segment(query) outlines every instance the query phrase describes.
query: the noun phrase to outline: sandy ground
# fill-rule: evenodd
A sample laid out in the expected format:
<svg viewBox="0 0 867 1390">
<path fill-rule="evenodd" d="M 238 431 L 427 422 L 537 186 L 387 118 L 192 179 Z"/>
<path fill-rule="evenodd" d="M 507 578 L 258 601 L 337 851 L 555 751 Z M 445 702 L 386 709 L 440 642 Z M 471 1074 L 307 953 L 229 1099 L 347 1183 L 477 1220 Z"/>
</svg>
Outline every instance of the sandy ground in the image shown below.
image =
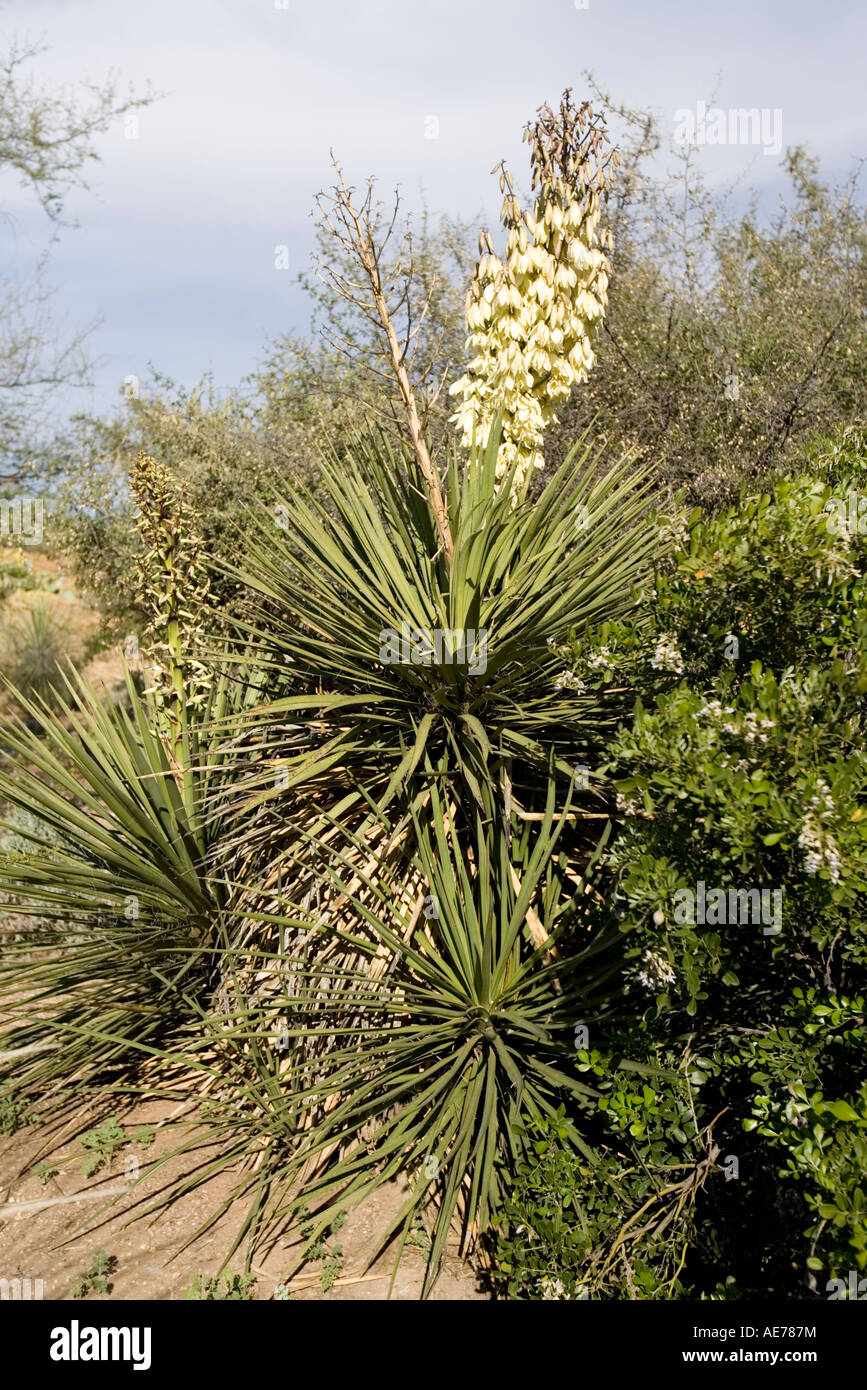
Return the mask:
<svg viewBox="0 0 867 1390">
<path fill-rule="evenodd" d="M 130 1221 L 131 1213 L 156 1195 L 167 1179 L 184 1171 L 180 1159 L 150 1176 L 156 1160 L 177 1141 L 177 1133 L 157 1128 L 164 1116 L 158 1107 L 145 1104 L 117 1117 L 128 1133 L 143 1124 L 156 1128 L 156 1139 L 148 1149 L 131 1143 L 116 1154 L 110 1167 L 87 1179 L 82 1172 L 83 1151 L 77 1136 L 90 1127 L 85 1116 L 72 1128 L 52 1134 L 28 1125 L 0 1144 L 0 1278 L 42 1279 L 44 1299 L 67 1300 L 76 1274 L 88 1269 L 95 1252 L 102 1251 L 117 1261 L 110 1294 L 89 1293 L 88 1299 L 180 1299 L 194 1275 L 216 1276 L 246 1210 L 246 1203 L 237 1201 L 207 1234 L 192 1240 L 209 1213 L 227 1198 L 238 1175 L 222 1174 L 201 1189 L 188 1193 L 158 1214 Z M 319 1264 L 307 1265 L 288 1286 L 293 1300 L 383 1300 L 388 1297 L 395 1252 L 393 1248 L 367 1268 L 376 1243 L 403 1199 L 401 1187 L 393 1182 L 352 1211 L 333 1242 L 342 1246 L 343 1258 L 339 1279 L 327 1293 L 322 1290 Z M 450 1253 L 433 1292 L 433 1300 L 485 1300 L 471 1266 Z M 255 1299 L 271 1299 L 292 1256 L 289 1235 L 252 1262 L 256 1278 Z M 397 1300 L 415 1300 L 420 1296 L 424 1264 L 417 1250 L 406 1248 L 390 1296 Z M 58 1170 L 44 1184 L 32 1169 L 40 1160 Z M 243 1254 L 239 1251 L 230 1263 L 232 1272 L 243 1271 Z M 133 1160 L 138 1160 L 140 1181 L 132 1184 Z"/>
<path fill-rule="evenodd" d="M 35 606 L 44 609 L 63 655 L 79 666 L 96 689 L 115 698 L 122 689 L 124 681 L 120 646 L 103 651 L 83 666 L 82 659 L 98 625 L 98 614 L 75 593 L 72 581 L 55 558 L 36 550 L 17 551 L 0 547 L 0 563 L 23 562 L 30 565 L 38 581 L 50 583 L 50 588 L 20 589 L 13 591 L 0 606 L 0 670 L 8 675 L 13 671 L 14 634 L 28 628 L 27 611 Z M 0 714 L 12 711 L 14 704 L 6 691 L 0 691 Z"/>
</svg>

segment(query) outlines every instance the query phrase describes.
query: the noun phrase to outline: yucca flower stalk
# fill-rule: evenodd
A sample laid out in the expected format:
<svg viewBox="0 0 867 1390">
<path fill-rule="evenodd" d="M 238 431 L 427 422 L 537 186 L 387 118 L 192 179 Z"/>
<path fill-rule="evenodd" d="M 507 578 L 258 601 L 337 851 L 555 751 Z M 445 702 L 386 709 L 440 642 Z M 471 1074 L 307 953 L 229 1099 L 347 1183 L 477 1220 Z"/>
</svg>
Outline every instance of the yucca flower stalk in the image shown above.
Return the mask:
<svg viewBox="0 0 867 1390">
<path fill-rule="evenodd" d="M 196 528 L 196 517 L 187 504 L 185 492 L 173 483 L 166 465 L 141 450 L 130 481 L 140 510 L 136 522 L 142 544 L 137 563 L 139 602 L 150 618 L 142 637 L 142 649 L 151 669 L 151 689 L 161 731 L 171 755 L 174 775 L 183 789 L 188 808 L 192 808 L 192 756 L 190 744 L 191 715 L 208 700 L 212 684 L 212 672 L 193 655 L 202 642 L 204 611 L 210 585 L 201 559 L 202 543 Z"/>
<path fill-rule="evenodd" d="M 532 188 L 537 191 L 532 212 L 521 207 L 510 172 L 501 164 L 500 189 L 505 195 L 500 217 L 506 233 L 506 257 L 497 256 L 487 231 L 480 236 L 480 256 L 467 297 L 468 350 L 475 353 L 464 375 L 449 389 L 464 399 L 455 417 L 465 448 L 484 449 L 499 411 L 504 419 L 498 459 L 498 485 L 508 474 L 515 499 L 525 491 L 533 469 L 543 467 L 543 435 L 575 385 L 585 380 L 595 360 L 591 336 L 605 312 L 610 264 L 605 251 L 610 245 L 610 234 L 599 229 L 600 199 L 607 186 L 610 165 L 618 160 L 607 144 L 603 122 L 586 102 L 575 109 L 567 89 L 556 114 L 546 105 L 523 133 L 531 145 Z"/>
</svg>

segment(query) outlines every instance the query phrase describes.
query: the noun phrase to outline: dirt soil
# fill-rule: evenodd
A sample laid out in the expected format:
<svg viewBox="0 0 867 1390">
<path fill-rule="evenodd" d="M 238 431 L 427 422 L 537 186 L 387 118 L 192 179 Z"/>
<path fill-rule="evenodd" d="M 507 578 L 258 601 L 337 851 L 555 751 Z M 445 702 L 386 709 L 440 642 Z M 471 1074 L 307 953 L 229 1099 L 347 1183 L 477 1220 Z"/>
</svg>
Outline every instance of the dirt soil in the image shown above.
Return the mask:
<svg viewBox="0 0 867 1390">
<path fill-rule="evenodd" d="M 110 1166 L 87 1179 L 82 1172 L 83 1151 L 78 1137 L 93 1124 L 83 1115 L 73 1128 L 52 1132 L 27 1125 L 0 1145 L 0 1278 L 43 1279 L 43 1298 L 67 1301 L 75 1276 L 88 1269 L 98 1250 L 117 1261 L 110 1294 L 89 1293 L 95 1300 L 179 1300 L 195 1275 L 216 1276 L 246 1211 L 245 1201 L 235 1202 L 214 1227 L 197 1239 L 192 1239 L 208 1215 L 227 1198 L 240 1173 L 224 1173 L 155 1214 L 128 1223 L 134 1210 L 144 1208 L 170 1177 L 184 1172 L 184 1160 L 175 1160 L 155 1174 L 155 1161 L 177 1143 L 177 1129 L 158 1128 L 168 1118 L 158 1105 L 141 1104 L 117 1117 L 127 1133 L 144 1124 L 157 1131 L 154 1142 L 147 1149 L 131 1142 L 116 1154 Z M 393 1182 L 349 1212 L 344 1226 L 331 1242 L 343 1248 L 341 1275 L 327 1292 L 323 1290 L 318 1263 L 307 1266 L 288 1283 L 292 1300 L 386 1300 L 396 1251 L 394 1246 L 368 1268 L 368 1262 L 387 1224 L 404 1199 L 402 1185 Z M 431 1296 L 435 1300 L 486 1300 L 471 1265 L 450 1252 Z M 289 1235 L 252 1261 L 256 1282 L 253 1299 L 270 1300 L 292 1258 L 293 1241 Z M 416 1300 L 420 1297 L 424 1268 L 423 1258 L 415 1248 L 406 1247 L 391 1293 L 392 1300 Z M 56 1171 L 43 1182 L 32 1170 L 36 1163 L 47 1164 Z M 244 1270 L 241 1250 L 229 1264 L 234 1273 Z M 133 1182 L 137 1161 L 139 1182 Z"/>
<path fill-rule="evenodd" d="M 61 646 L 63 656 L 80 668 L 94 688 L 112 698 L 117 698 L 124 686 L 121 645 L 103 651 L 84 664 L 83 658 L 99 624 L 98 614 L 76 593 L 73 581 L 57 558 L 38 550 L 18 550 L 0 547 L 0 563 L 25 563 L 31 568 L 38 587 L 15 589 L 0 607 L 0 671 L 10 674 L 10 638 L 15 629 L 26 623 L 28 609 L 36 606 L 44 609 Z M 9 714 L 16 709 L 6 690 L 0 692 L 0 715 Z"/>
</svg>

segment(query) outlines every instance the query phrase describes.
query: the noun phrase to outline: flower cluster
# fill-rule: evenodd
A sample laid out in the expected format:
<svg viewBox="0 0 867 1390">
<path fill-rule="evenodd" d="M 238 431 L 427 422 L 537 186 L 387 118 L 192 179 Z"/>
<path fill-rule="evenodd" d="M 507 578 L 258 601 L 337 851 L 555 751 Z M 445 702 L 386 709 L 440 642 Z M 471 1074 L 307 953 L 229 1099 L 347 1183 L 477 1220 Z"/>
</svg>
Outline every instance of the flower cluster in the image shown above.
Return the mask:
<svg viewBox="0 0 867 1390">
<path fill-rule="evenodd" d="M 806 873 L 814 875 L 825 867 L 832 882 L 838 882 L 841 876 L 842 863 L 838 847 L 825 822 L 836 810 L 830 787 L 820 778 L 816 785 L 816 792 L 810 800 L 805 818 L 798 839 L 798 847 L 806 851 L 803 866 Z"/>
<path fill-rule="evenodd" d="M 650 665 L 655 669 L 668 671 L 678 674 L 682 674 L 684 669 L 683 659 L 674 636 L 666 634 L 659 637 Z"/>
<path fill-rule="evenodd" d="M 689 521 L 686 515 L 679 513 L 672 516 L 663 518 L 660 524 L 660 540 L 663 545 L 669 545 L 677 549 L 684 549 L 688 545 L 690 536 Z"/>
<path fill-rule="evenodd" d="M 859 578 L 859 571 L 853 562 L 851 553 L 853 541 L 845 516 L 841 516 L 834 527 L 832 544 L 818 551 L 814 564 L 814 578 L 820 582 L 823 578 L 830 584 L 848 578 Z"/>
<path fill-rule="evenodd" d="M 555 678 L 554 686 L 556 690 L 560 691 L 566 689 L 572 690 L 578 693 L 584 693 L 586 690 L 586 685 L 573 671 L 565 670 Z"/>
<path fill-rule="evenodd" d="M 776 727 L 775 721 L 754 711 L 746 711 L 740 723 L 736 718 L 725 718 L 725 716 L 735 716 L 734 707 L 723 706 L 719 700 L 710 700 L 697 712 L 697 716 L 708 716 L 723 721 L 721 726 L 724 732 L 743 739 L 748 743 L 767 744 L 769 732 Z"/>
<path fill-rule="evenodd" d="M 611 649 L 608 646 L 602 645 L 587 656 L 586 662 L 588 669 L 594 670 L 601 669 L 611 669 L 613 665 Z"/>
<path fill-rule="evenodd" d="M 704 704 L 697 712 L 697 717 L 710 717 L 716 719 L 722 719 L 724 715 L 729 715 L 734 713 L 734 707 L 726 706 L 724 707 L 718 699 L 711 699 Z"/>
<path fill-rule="evenodd" d="M 749 711 L 745 714 L 743 723 L 742 734 L 746 742 L 751 743 L 759 742 L 764 744 L 768 742 L 768 732 L 776 727 L 774 720 L 764 717 L 753 711 Z"/>
<path fill-rule="evenodd" d="M 655 992 L 663 989 L 674 982 L 676 978 L 675 972 L 668 961 L 657 952 L 648 949 L 643 953 L 644 969 L 638 972 L 636 977 L 638 982 L 646 989 Z"/>
<path fill-rule="evenodd" d="M 601 192 L 607 184 L 602 154 L 607 146 L 601 125 L 585 102 L 576 112 L 566 92 L 557 117 L 546 107 L 524 133 L 532 144 L 533 187 L 538 189 L 532 213 L 520 207 L 509 172 L 501 169 L 500 186 L 505 195 L 500 217 L 507 234 L 505 260 L 497 256 L 487 232 L 480 239 L 481 254 L 467 297 L 468 351 L 475 353 L 464 375 L 449 389 L 464 399 L 454 418 L 466 448 L 485 448 L 497 413 L 502 410 L 502 432 L 497 459 L 498 481 L 515 470 L 512 483 L 513 497 L 521 495 L 533 468 L 543 467 L 541 448 L 545 429 L 557 419 L 556 408 L 568 398 L 574 385 L 585 380 L 595 360 L 590 335 L 605 311 L 610 264 L 604 250 L 611 245 L 608 233 L 598 230 Z"/>
<path fill-rule="evenodd" d="M 568 1296 L 564 1284 L 560 1279 L 552 1276 L 542 1276 L 539 1280 L 539 1288 L 542 1301 L 565 1300 Z"/>
</svg>

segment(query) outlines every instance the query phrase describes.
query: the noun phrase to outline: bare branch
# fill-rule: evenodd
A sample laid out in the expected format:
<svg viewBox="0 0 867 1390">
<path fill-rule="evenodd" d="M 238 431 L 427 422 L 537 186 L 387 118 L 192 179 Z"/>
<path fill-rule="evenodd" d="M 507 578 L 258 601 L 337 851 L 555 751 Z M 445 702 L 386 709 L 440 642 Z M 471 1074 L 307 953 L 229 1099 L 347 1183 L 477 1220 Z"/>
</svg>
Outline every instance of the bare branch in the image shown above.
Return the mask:
<svg viewBox="0 0 867 1390">
<path fill-rule="evenodd" d="M 451 563 L 452 543 L 448 515 L 436 470 L 430 457 L 409 373 L 415 354 L 410 352 L 421 324 L 413 324 L 411 281 L 414 271 L 411 236 L 405 227 L 395 262 L 384 272 L 384 253 L 396 227 L 400 204 L 397 192 L 387 229 L 377 235 L 382 215 L 382 205 L 373 201 L 374 181 L 369 178 L 363 199 L 357 207 L 338 160 L 331 158 L 338 181 L 331 194 L 320 194 L 317 200 L 321 222 L 364 273 L 370 298 L 367 304 L 357 298 L 358 283 L 329 266 L 321 269 L 336 292 L 369 320 L 377 321 L 402 404 L 406 429 L 428 493 L 446 566 Z M 402 342 L 398 335 L 394 317 L 403 315 Z"/>
</svg>

